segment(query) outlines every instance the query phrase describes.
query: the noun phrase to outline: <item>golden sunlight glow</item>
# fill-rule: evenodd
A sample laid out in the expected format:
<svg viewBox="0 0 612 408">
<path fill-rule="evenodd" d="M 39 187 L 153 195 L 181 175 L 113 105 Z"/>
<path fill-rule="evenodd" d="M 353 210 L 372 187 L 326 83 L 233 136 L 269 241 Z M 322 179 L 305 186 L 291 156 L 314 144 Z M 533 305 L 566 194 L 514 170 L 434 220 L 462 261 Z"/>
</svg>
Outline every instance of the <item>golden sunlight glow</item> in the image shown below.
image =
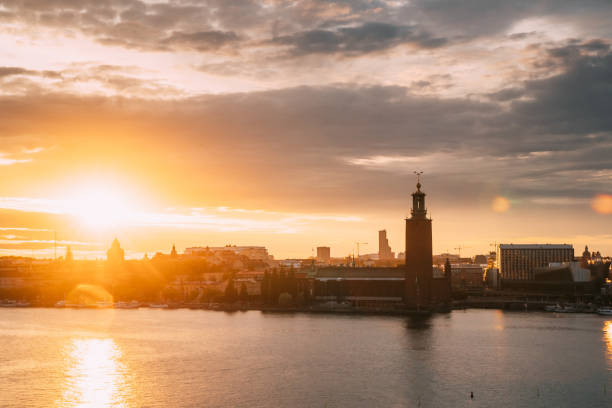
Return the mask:
<svg viewBox="0 0 612 408">
<path fill-rule="evenodd" d="M 78 284 L 66 297 L 66 302 L 77 305 L 90 306 L 94 306 L 103 303 L 113 303 L 113 297 L 109 292 L 99 285 L 87 284 Z"/>
<path fill-rule="evenodd" d="M 120 190 L 111 186 L 99 184 L 77 190 L 68 204 L 68 212 L 78 217 L 84 225 L 98 229 L 109 228 L 120 224 L 120 222 L 129 219 L 134 210 L 129 206 L 129 201 Z"/>
<path fill-rule="evenodd" d="M 491 206 L 492 210 L 495 212 L 499 213 L 503 213 L 507 211 L 510 207 L 510 203 L 508 199 L 502 196 L 496 196 L 493 200 Z"/>
<path fill-rule="evenodd" d="M 601 214 L 612 214 L 612 195 L 608 194 L 599 194 L 592 200 L 591 205 L 594 211 Z"/>
<path fill-rule="evenodd" d="M 120 362 L 121 351 L 114 341 L 108 337 L 103 339 L 75 339 L 67 347 L 65 351 L 68 365 L 65 375 L 65 387 L 60 406 L 65 407 L 122 407 L 128 405 L 125 397 L 130 392 L 127 380 L 127 368 Z"/>
<path fill-rule="evenodd" d="M 610 361 L 612 361 L 612 321 L 608 320 L 608 321 L 604 322 L 603 331 L 603 338 L 605 342 L 606 346 L 607 354 L 609 362 Z"/>
</svg>

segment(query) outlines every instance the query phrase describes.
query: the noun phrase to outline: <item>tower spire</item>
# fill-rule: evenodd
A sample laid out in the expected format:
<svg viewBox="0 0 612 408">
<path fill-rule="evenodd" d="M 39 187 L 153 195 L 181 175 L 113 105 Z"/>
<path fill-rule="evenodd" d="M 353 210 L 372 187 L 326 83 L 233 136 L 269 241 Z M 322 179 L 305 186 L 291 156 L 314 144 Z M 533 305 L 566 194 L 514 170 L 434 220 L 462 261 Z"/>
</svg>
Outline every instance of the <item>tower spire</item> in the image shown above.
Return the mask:
<svg viewBox="0 0 612 408">
<path fill-rule="evenodd" d="M 418 190 L 412 194 L 413 200 L 413 204 L 411 213 L 413 219 L 418 218 L 422 219 L 426 218 L 427 211 L 425 207 L 425 194 L 419 189 L 421 188 L 420 177 L 423 173 L 422 171 L 414 171 L 414 173 L 417 177 L 417 182 L 416 186 Z"/>
<path fill-rule="evenodd" d="M 417 191 L 420 191 L 421 184 L 420 183 L 420 177 L 423 173 L 423 171 L 414 171 L 414 175 L 415 174 L 417 178 L 417 182 L 416 187 L 417 185 Z"/>
</svg>

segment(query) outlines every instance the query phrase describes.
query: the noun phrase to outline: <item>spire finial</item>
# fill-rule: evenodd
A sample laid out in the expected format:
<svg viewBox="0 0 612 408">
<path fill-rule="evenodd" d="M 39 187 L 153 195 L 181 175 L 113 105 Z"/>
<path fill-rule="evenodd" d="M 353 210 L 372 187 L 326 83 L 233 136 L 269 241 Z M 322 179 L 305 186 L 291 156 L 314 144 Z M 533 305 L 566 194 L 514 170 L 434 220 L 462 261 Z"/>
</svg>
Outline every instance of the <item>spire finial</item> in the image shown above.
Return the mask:
<svg viewBox="0 0 612 408">
<path fill-rule="evenodd" d="M 417 177 L 417 188 L 419 191 L 421 186 L 420 181 L 420 177 L 423 173 L 423 171 L 414 171 L 414 173 Z"/>
</svg>

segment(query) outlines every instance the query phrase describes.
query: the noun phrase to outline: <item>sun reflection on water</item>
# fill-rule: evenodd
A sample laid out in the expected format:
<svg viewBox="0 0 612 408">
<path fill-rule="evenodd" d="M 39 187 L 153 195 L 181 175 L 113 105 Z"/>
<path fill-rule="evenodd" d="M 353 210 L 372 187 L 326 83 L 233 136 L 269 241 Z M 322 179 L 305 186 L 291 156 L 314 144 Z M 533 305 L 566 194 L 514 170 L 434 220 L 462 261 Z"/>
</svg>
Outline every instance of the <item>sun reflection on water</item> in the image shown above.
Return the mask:
<svg viewBox="0 0 612 408">
<path fill-rule="evenodd" d="M 75 339 L 66 347 L 65 356 L 67 367 L 65 374 L 65 385 L 60 406 L 65 407 L 128 407 L 125 397 L 127 394 L 129 386 L 127 382 L 127 367 L 120 361 L 121 351 L 114 341 L 108 337 L 101 339 Z"/>
<path fill-rule="evenodd" d="M 607 356 L 610 363 L 612 364 L 612 321 L 610 320 L 609 320 L 604 322 L 603 329 L 603 338 L 605 342 L 606 346 Z"/>
</svg>

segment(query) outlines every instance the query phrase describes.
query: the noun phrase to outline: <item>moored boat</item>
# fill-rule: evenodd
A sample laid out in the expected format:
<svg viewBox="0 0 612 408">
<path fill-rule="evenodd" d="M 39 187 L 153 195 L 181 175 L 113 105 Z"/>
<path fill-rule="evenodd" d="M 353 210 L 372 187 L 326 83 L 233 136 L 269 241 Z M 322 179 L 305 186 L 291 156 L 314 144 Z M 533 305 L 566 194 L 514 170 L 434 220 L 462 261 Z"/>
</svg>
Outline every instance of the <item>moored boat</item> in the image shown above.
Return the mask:
<svg viewBox="0 0 612 408">
<path fill-rule="evenodd" d="M 164 304 L 152 303 L 154 304 L 149 304 L 149 307 L 152 308 L 161 308 L 163 309 L 168 308 L 168 304 Z"/>
<path fill-rule="evenodd" d="M 600 307 L 597 312 L 600 315 L 608 316 L 612 316 L 612 307 L 606 306 L 604 307 Z"/>
<path fill-rule="evenodd" d="M 555 312 L 557 308 L 561 307 L 558 305 L 546 305 L 544 309 L 545 311 L 550 312 Z"/>
<path fill-rule="evenodd" d="M 98 308 L 111 308 L 113 307 L 113 303 L 108 301 L 98 301 L 95 303 L 95 307 Z"/>
<path fill-rule="evenodd" d="M 141 303 L 137 301 L 134 300 L 130 302 L 116 302 L 114 305 L 115 308 L 124 309 L 136 309 L 140 307 Z"/>
</svg>

